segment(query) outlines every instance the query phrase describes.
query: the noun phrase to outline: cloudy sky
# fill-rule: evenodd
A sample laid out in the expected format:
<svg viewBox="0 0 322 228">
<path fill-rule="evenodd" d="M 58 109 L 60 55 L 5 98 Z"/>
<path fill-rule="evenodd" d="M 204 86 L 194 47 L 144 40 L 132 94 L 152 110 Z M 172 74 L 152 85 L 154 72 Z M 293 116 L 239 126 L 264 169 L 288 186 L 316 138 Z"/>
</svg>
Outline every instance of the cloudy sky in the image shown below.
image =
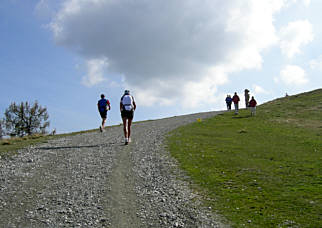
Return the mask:
<svg viewBox="0 0 322 228">
<path fill-rule="evenodd" d="M 23 0 L 1 0 L 0 5 L 0 110 L 2 115 L 11 102 L 31 101 L 38 100 L 40 104 L 47 107 L 50 115 L 51 129 L 56 128 L 58 132 L 69 132 L 99 127 L 100 118 L 96 106 L 100 94 L 104 93 L 110 99 L 112 106 L 107 124 L 117 124 L 121 122 L 118 109 L 120 96 L 125 89 L 129 89 L 135 97 L 138 108 L 135 114 L 135 120 L 153 119 L 196 112 L 225 109 L 225 98 L 227 94 L 239 93 L 243 101 L 243 92 L 245 88 L 261 103 L 289 94 L 304 92 L 322 87 L 322 23 L 319 15 L 322 8 L 322 1 L 318 0 L 172 0 Z"/>
</svg>

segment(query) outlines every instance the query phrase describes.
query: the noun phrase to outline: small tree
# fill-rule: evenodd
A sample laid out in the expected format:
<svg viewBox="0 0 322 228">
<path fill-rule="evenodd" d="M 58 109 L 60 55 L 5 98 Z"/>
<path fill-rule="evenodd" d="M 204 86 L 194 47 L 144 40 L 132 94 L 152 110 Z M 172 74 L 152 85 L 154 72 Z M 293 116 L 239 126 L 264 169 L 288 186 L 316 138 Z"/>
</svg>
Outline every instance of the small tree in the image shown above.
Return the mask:
<svg viewBox="0 0 322 228">
<path fill-rule="evenodd" d="M 25 135 L 31 135 L 37 133 L 42 133 L 42 134 L 46 133 L 46 128 L 49 127 L 49 121 L 47 121 L 49 117 L 48 112 L 47 114 L 47 109 L 40 106 L 36 100 L 35 103 L 30 105 L 28 102 L 21 102 L 20 106 L 14 102 L 6 109 L 5 114 L 4 121 L 6 132 L 10 135 L 16 135 L 21 137 Z"/>
</svg>

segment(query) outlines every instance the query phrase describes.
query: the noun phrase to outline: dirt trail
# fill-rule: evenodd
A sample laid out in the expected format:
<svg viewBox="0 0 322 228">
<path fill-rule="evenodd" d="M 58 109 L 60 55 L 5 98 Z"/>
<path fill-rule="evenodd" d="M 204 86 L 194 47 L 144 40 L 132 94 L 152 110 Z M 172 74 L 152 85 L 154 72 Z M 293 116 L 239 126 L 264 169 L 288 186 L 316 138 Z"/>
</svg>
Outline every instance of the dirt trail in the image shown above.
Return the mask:
<svg viewBox="0 0 322 228">
<path fill-rule="evenodd" d="M 131 227 L 142 227 L 140 220 L 138 216 L 138 212 L 137 197 L 134 190 L 135 186 L 134 181 L 135 179 L 133 174 L 131 161 L 129 156 L 130 154 L 130 146 L 124 146 L 118 153 L 116 156 L 116 161 L 115 163 L 107 185 L 111 190 L 106 194 L 106 198 L 109 199 L 106 206 L 108 215 L 111 219 L 110 227 L 127 228 L 131 223 Z"/>
<path fill-rule="evenodd" d="M 127 146 L 123 145 L 122 127 L 114 127 L 107 129 L 104 133 L 94 132 L 58 139 L 45 144 L 31 147 L 20 151 L 18 155 L 10 159 L 0 161 L 0 227 L 109 227 L 113 228 L 160 227 L 227 227 L 207 208 L 203 207 L 199 198 L 189 187 L 183 172 L 177 168 L 176 161 L 172 159 L 165 148 L 164 141 L 165 134 L 176 127 L 195 121 L 199 118 L 208 118 L 218 113 L 212 112 L 170 118 L 133 124 L 133 142 Z"/>
</svg>

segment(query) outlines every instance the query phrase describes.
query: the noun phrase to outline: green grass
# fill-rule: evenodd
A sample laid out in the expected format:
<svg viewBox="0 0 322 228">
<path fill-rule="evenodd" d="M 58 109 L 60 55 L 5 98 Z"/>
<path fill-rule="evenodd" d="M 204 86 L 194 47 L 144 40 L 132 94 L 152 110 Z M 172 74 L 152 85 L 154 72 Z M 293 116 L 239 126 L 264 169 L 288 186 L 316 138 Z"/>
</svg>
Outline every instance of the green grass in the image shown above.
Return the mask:
<svg viewBox="0 0 322 228">
<path fill-rule="evenodd" d="M 231 111 L 210 119 L 179 128 L 169 134 L 168 141 L 168 146 L 172 155 L 178 160 L 181 167 L 189 174 L 199 190 L 205 195 L 206 203 L 232 223 L 234 227 L 322 227 L 322 89 L 311 92 L 279 99 L 269 102 L 258 107 L 256 117 L 250 117 L 250 111 L 243 109 L 237 117 Z"/>
</svg>

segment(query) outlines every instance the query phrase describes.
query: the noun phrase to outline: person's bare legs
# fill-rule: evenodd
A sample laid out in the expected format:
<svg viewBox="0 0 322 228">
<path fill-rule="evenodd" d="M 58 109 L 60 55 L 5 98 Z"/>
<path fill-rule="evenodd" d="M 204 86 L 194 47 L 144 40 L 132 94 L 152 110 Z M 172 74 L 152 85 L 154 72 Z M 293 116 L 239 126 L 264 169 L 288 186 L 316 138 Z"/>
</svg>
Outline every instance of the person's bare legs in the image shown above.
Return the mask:
<svg viewBox="0 0 322 228">
<path fill-rule="evenodd" d="M 127 126 L 128 131 L 128 139 L 130 142 L 131 128 L 132 119 L 128 119 L 128 123 L 127 121 L 128 127 Z"/>
<path fill-rule="evenodd" d="M 106 118 L 102 118 L 102 126 L 101 124 L 102 128 L 103 129 L 104 129 L 106 120 Z"/>
<path fill-rule="evenodd" d="M 102 118 L 102 122 L 100 126 L 99 125 L 100 132 L 103 132 L 104 131 L 104 127 L 106 120 L 106 118 Z"/>
<path fill-rule="evenodd" d="M 127 118 L 123 117 L 122 119 L 123 123 L 123 127 L 124 135 L 125 138 L 128 138 L 127 131 Z"/>
</svg>

